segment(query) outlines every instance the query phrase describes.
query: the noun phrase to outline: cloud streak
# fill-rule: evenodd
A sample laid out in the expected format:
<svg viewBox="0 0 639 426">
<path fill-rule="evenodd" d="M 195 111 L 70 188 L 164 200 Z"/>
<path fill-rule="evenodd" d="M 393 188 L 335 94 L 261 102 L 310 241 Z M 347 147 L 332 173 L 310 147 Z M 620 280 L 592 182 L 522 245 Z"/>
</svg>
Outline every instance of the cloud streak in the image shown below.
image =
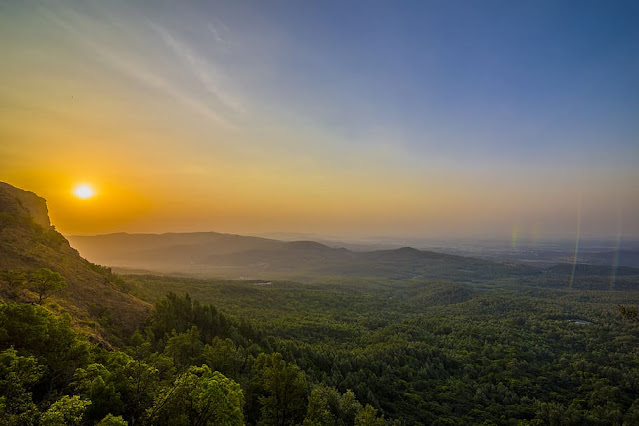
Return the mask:
<svg viewBox="0 0 639 426">
<path fill-rule="evenodd" d="M 230 46 L 232 44 L 229 36 L 230 32 L 227 26 L 221 21 L 216 19 L 216 20 L 207 22 L 207 28 L 210 33 L 214 36 L 215 40 L 223 46 L 226 47 Z"/>
<path fill-rule="evenodd" d="M 155 70 L 147 64 L 141 63 L 143 56 L 139 52 L 119 50 L 112 45 L 94 35 L 92 30 L 104 26 L 105 20 L 102 16 L 100 20 L 79 13 L 69 8 L 56 8 L 55 11 L 44 6 L 39 8 L 41 14 L 48 20 L 71 35 L 74 41 L 83 47 L 84 53 L 88 56 L 94 56 L 117 72 L 161 93 L 184 107 L 205 118 L 232 129 L 237 127 L 208 103 L 194 96 L 182 88 L 179 83 L 168 78 Z M 189 64 L 192 71 L 210 94 L 215 96 L 226 109 L 233 111 L 239 111 L 240 103 L 229 95 L 223 95 L 217 88 L 215 80 L 201 59 L 195 55 L 185 46 L 165 32 L 165 40 L 167 44 L 172 43 L 171 50 L 185 62 Z M 107 23 L 114 24 L 107 19 Z"/>
<path fill-rule="evenodd" d="M 194 49 L 174 35 L 164 27 L 156 23 L 149 21 L 149 25 L 158 33 L 164 42 L 185 67 L 196 77 L 199 82 L 205 89 L 208 94 L 212 96 L 227 109 L 235 113 L 243 112 L 244 108 L 240 100 L 223 89 L 221 81 L 225 77 L 222 72 L 203 56 L 198 54 Z M 214 36 L 217 39 L 222 40 L 215 31 Z"/>
</svg>

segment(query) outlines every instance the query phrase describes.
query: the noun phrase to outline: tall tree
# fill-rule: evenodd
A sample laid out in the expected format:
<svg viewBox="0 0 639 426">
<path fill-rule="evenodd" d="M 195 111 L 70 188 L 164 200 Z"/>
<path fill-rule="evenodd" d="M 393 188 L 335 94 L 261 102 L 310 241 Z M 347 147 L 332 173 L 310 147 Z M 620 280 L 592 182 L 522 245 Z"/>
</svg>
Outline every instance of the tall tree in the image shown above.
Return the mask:
<svg viewBox="0 0 639 426">
<path fill-rule="evenodd" d="M 261 382 L 263 393 L 259 398 L 262 408 L 261 424 L 272 426 L 287 426 L 301 423 L 304 418 L 307 402 L 307 384 L 305 376 L 296 365 L 283 360 L 281 354 L 275 353 L 270 355 L 260 354 L 256 360 L 255 365 L 257 376 Z"/>
<path fill-rule="evenodd" d="M 60 399 L 53 403 L 49 409 L 42 414 L 40 424 L 43 426 L 63 426 L 78 425 L 81 423 L 86 407 L 90 405 L 92 401 L 86 400 L 82 400 L 78 395 L 72 396 L 65 395 Z"/>
<path fill-rule="evenodd" d="M 42 375 L 43 367 L 38 365 L 37 360 L 31 356 L 26 357 L 18 355 L 17 351 L 11 347 L 4 351 L 0 352 L 0 425 L 5 425 L 32 424 L 34 419 L 38 412 L 37 408 L 32 399 L 32 395 L 29 388 L 38 381 Z"/>
<path fill-rule="evenodd" d="M 191 367 L 188 371 L 177 378 L 171 387 L 164 389 L 156 399 L 154 406 L 149 411 L 150 422 L 154 424 L 167 425 L 181 425 L 186 424 L 194 426 L 213 425 L 235 426 L 245 424 L 242 410 L 244 402 L 243 392 L 237 383 L 218 372 L 213 372 L 208 366 L 204 365 L 200 367 Z"/>
<path fill-rule="evenodd" d="M 42 304 L 42 301 L 53 293 L 67 287 L 67 284 L 64 278 L 58 273 L 46 268 L 42 268 L 29 273 L 28 283 L 29 289 L 35 292 L 39 297 L 38 304 Z"/>
</svg>

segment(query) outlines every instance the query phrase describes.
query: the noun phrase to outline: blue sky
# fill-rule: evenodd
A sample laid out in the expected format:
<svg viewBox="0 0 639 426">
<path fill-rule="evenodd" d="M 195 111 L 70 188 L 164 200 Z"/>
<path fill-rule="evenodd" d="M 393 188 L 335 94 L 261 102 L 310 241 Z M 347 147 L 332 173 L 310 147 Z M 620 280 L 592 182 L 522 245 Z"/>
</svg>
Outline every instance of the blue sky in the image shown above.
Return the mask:
<svg viewBox="0 0 639 426">
<path fill-rule="evenodd" d="M 594 2 L 418 2 L 335 2 L 287 2 L 278 7 L 262 1 L 256 25 L 265 27 L 285 48 L 280 57 L 279 74 L 268 84 L 272 91 L 266 94 L 278 105 L 308 114 L 322 124 L 343 132 L 366 133 L 368 128 L 381 120 L 406 135 L 401 142 L 416 150 L 438 147 L 443 139 L 451 145 L 449 155 L 458 156 L 460 149 L 481 145 L 480 151 L 497 156 L 496 160 L 537 160 L 549 154 L 574 154 L 575 149 L 582 149 L 593 154 L 589 159 L 605 157 L 614 148 L 636 151 L 637 120 L 639 103 L 639 59 L 635 52 L 639 38 L 638 5 L 634 3 Z M 230 20 L 238 19 L 232 11 Z"/>
<path fill-rule="evenodd" d="M 409 235 L 508 235 L 515 226 L 521 235 L 566 236 L 574 232 L 579 212 L 585 234 L 639 236 L 639 3 L 631 1 L 113 1 L 60 1 L 10 1 L 0 5 L 0 45 L 8 62 L 0 73 L 0 106 L 6 114 L 0 125 L 3 179 L 43 192 L 51 201 L 53 214 L 68 232 L 198 230 L 245 232 L 285 231 Z M 61 184 L 79 179 L 94 181 L 112 193 L 129 194 L 112 205 L 131 205 L 131 199 L 141 200 L 131 216 L 122 206 L 114 220 L 85 214 L 64 201 Z M 65 159 L 65 167 L 41 164 L 58 155 Z M 105 159 L 120 164 L 115 173 Z M 82 213 L 83 226 L 73 228 Z"/>
</svg>

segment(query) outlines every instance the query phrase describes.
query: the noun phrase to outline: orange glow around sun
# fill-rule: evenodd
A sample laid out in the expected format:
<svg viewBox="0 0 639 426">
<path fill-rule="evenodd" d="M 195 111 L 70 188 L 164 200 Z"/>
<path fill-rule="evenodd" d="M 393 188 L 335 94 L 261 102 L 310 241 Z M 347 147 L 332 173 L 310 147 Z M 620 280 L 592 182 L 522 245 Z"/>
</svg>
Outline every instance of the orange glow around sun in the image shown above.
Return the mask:
<svg viewBox="0 0 639 426">
<path fill-rule="evenodd" d="M 87 199 L 91 198 L 95 195 L 95 191 L 94 190 L 90 185 L 86 184 L 80 184 L 76 186 L 75 186 L 73 190 L 73 194 L 77 197 L 81 199 Z"/>
</svg>

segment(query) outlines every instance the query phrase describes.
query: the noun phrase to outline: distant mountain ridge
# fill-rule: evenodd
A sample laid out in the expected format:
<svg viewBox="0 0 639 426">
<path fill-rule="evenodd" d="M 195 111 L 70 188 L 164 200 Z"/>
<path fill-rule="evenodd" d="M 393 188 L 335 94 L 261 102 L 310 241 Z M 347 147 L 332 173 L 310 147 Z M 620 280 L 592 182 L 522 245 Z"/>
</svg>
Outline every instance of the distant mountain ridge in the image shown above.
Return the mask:
<svg viewBox="0 0 639 426">
<path fill-rule="evenodd" d="M 395 249 L 367 251 L 354 251 L 341 247 L 331 247 L 315 241 L 283 241 L 265 238 L 212 232 L 192 233 L 142 234 L 111 234 L 92 236 L 70 236 L 69 240 L 83 255 L 95 262 L 119 268 L 166 273 L 175 273 L 214 277 L 237 278 L 284 278 L 307 279 L 329 276 L 351 276 L 395 278 L 401 279 L 422 277 L 472 280 L 485 278 L 488 272 L 494 276 L 538 274 L 539 270 L 526 266 L 500 263 L 406 247 Z"/>
<path fill-rule="evenodd" d="M 140 234 L 118 233 L 90 236 L 68 236 L 69 241 L 86 257 L 102 264 L 116 266 L 131 266 L 135 267 L 150 263 L 173 264 L 194 261 L 202 257 L 202 250 L 211 255 L 221 255 L 256 249 L 272 249 L 287 243 L 285 242 L 263 238 L 211 232 Z"/>
</svg>

